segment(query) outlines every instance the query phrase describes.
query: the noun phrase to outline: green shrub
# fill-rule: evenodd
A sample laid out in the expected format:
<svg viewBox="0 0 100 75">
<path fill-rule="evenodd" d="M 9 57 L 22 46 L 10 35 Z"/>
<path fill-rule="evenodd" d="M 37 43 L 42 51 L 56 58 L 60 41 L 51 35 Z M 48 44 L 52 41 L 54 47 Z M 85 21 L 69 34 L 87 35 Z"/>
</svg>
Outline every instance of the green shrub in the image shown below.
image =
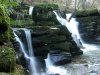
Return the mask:
<svg viewBox="0 0 100 75">
<path fill-rule="evenodd" d="M 15 69 L 15 65 L 16 61 L 15 52 L 13 48 L 6 46 L 2 45 L 4 46 L 0 46 L 0 72 L 10 72 L 14 70 Z"/>
<path fill-rule="evenodd" d="M 15 2 L 11 2 L 8 0 L 0 0 L 0 35 L 3 34 L 4 34 L 4 37 L 6 34 L 7 38 L 6 40 L 10 40 L 11 36 L 12 38 L 11 31 L 10 19 L 9 14 L 10 16 L 10 11 L 9 7 L 12 6 L 16 6 L 18 4 Z M 1 39 L 2 39 L 2 38 L 1 37 Z"/>
</svg>

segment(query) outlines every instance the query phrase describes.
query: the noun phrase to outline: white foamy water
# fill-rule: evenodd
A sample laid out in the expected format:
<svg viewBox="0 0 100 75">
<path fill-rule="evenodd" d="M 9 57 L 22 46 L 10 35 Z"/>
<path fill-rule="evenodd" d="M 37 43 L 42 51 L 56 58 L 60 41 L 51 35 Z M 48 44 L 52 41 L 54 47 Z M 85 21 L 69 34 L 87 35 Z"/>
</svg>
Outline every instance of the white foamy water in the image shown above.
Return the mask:
<svg viewBox="0 0 100 75">
<path fill-rule="evenodd" d="M 13 31 L 16 41 L 20 44 L 20 48 L 21 52 L 23 52 L 25 59 L 28 61 L 30 70 L 31 70 L 31 75 L 41 75 L 38 73 L 37 64 L 38 62 L 36 60 L 33 53 L 34 53 L 33 50 L 34 52 L 32 45 L 31 33 L 30 30 L 23 28 L 19 28 L 21 29 L 14 28 Z M 27 51 L 29 51 L 29 54 L 26 53 L 26 49 L 25 49 L 24 45 L 20 39 L 15 32 L 18 30 L 23 30 L 25 33 L 28 47 L 28 50 Z"/>
<path fill-rule="evenodd" d="M 50 55 L 48 53 L 48 57 L 49 58 L 45 59 L 47 71 L 46 74 L 55 74 L 66 75 L 70 75 L 64 67 L 60 66 L 61 67 L 53 65 L 52 61 L 50 59 Z"/>
<path fill-rule="evenodd" d="M 31 6 L 29 8 L 29 15 L 32 15 L 32 12 L 34 8 L 35 7 Z"/>
<path fill-rule="evenodd" d="M 66 19 L 63 18 L 59 15 L 58 14 L 56 11 L 52 11 L 55 13 L 56 17 L 60 24 L 61 22 L 61 25 L 64 25 L 69 31 L 72 35 L 73 40 L 75 41 L 78 47 L 80 47 L 80 50 L 82 47 L 83 52 L 86 52 L 92 50 L 97 50 L 98 48 L 96 45 L 90 44 L 85 43 L 80 36 L 78 28 L 79 24 L 79 22 L 77 22 L 75 18 L 71 18 L 71 19 L 70 18 L 71 16 L 73 14 L 70 13 L 66 14 Z M 50 57 L 48 54 L 48 58 L 44 61 L 46 61 L 47 73 L 48 74 L 57 74 L 64 75 L 68 75 L 72 74 L 70 72 L 69 74 L 67 69 L 69 68 L 65 68 L 60 66 L 60 68 L 58 65 L 58 67 L 54 65 L 53 64 L 51 60 L 50 61 Z M 70 20 L 70 21 L 69 22 L 69 18 Z M 83 48 L 84 46 L 84 50 Z"/>
<path fill-rule="evenodd" d="M 73 39 L 76 42 L 77 46 L 82 47 L 82 44 L 80 42 L 81 40 L 80 40 L 80 36 L 78 31 L 78 26 L 79 25 L 75 18 L 72 18 L 70 19 L 70 18 L 72 14 L 71 13 L 66 14 L 67 17 L 66 17 L 66 19 L 63 18 L 60 16 L 57 13 L 56 11 L 53 11 L 55 14 L 58 21 L 61 23 L 61 25 L 64 25 L 69 31 L 72 34 Z M 68 21 L 70 19 L 70 21 Z"/>
<path fill-rule="evenodd" d="M 88 44 L 83 41 L 79 33 L 78 26 L 79 28 L 79 23 L 80 22 L 76 21 L 76 19 L 72 17 L 71 20 L 70 18 L 71 16 L 73 14 L 70 13 L 66 14 L 66 19 L 65 19 L 58 15 L 56 11 L 54 11 L 54 12 L 56 16 L 56 17 L 61 24 L 62 25 L 66 26 L 66 27 L 72 35 L 73 39 L 76 43 L 78 47 L 83 48 L 84 46 L 84 49 L 81 49 L 85 52 L 91 50 L 95 50 L 99 49 L 97 45 L 92 44 Z M 70 22 L 69 20 L 68 22 L 69 19 L 70 19 Z"/>
</svg>

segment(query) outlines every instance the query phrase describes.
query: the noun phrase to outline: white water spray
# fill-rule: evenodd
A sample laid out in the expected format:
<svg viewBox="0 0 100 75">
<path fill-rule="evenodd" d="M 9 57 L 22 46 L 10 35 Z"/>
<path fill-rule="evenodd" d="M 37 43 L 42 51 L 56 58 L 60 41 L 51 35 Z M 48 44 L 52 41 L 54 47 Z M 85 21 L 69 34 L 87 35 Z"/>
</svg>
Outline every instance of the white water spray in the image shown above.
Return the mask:
<svg viewBox="0 0 100 75">
<path fill-rule="evenodd" d="M 29 8 L 29 15 L 32 15 L 32 12 L 34 8 L 35 7 L 31 6 Z"/>
<path fill-rule="evenodd" d="M 32 42 L 30 30 L 26 29 L 24 30 L 25 32 L 27 41 L 29 54 L 30 58 L 30 65 L 31 71 L 31 75 L 39 75 L 37 70 L 37 66 L 36 68 L 37 64 L 36 60 L 34 56 L 34 52 L 32 51 L 34 51 L 32 46 Z"/>
<path fill-rule="evenodd" d="M 83 42 L 83 40 L 81 38 L 78 30 L 78 25 L 80 24 L 76 20 L 75 18 L 71 18 L 72 14 L 70 13 L 70 14 L 66 14 L 66 19 L 62 18 L 56 11 L 53 11 L 55 14 L 58 21 L 61 23 L 61 25 L 64 25 L 69 31 L 72 34 L 73 40 L 76 42 L 77 46 L 79 46 L 81 48 L 85 47 L 85 49 L 82 49 L 85 53 L 86 51 L 94 49 L 93 50 L 96 50 L 97 48 L 95 45 L 86 44 L 85 42 Z M 50 60 L 50 56 L 48 55 L 48 58 L 45 60 L 46 61 L 46 65 L 47 65 L 47 73 L 51 73 L 51 74 L 70 75 L 70 73 L 67 72 L 67 70 L 64 67 L 57 67 L 57 66 L 53 65 L 52 61 Z M 69 21 L 69 19 L 71 20 Z M 70 18 L 71 18 L 71 19 Z M 82 45 L 83 45 L 83 46 Z"/>
<path fill-rule="evenodd" d="M 69 20 L 72 15 L 70 12 L 70 14 L 66 14 L 67 18 L 68 19 L 65 19 L 58 15 L 56 11 L 53 11 L 55 14 L 57 18 L 57 20 L 62 24 L 60 25 L 64 25 L 69 31 L 72 35 L 74 41 L 76 42 L 77 46 L 82 48 L 83 47 L 82 44 L 81 45 L 79 38 L 80 40 L 80 36 L 78 30 L 78 25 L 79 25 L 75 18 L 71 18 L 70 22 Z M 68 23 L 68 21 L 69 21 L 69 22 Z"/>
<path fill-rule="evenodd" d="M 66 26 L 66 27 L 72 35 L 73 39 L 76 43 L 78 47 L 79 47 L 85 52 L 89 51 L 90 50 L 97 50 L 98 48 L 96 45 L 92 44 L 88 44 L 83 41 L 79 33 L 78 26 L 79 26 L 79 22 L 77 22 L 75 18 L 72 17 L 71 20 L 70 18 L 71 16 L 73 14 L 70 13 L 66 14 L 66 19 L 65 19 L 58 15 L 56 11 L 52 11 L 55 13 L 57 19 L 61 24 L 62 25 Z M 70 20 L 69 22 L 69 18 Z M 84 49 L 83 50 L 83 48 L 84 48 Z"/>
<path fill-rule="evenodd" d="M 57 66 L 53 65 L 52 61 L 50 59 L 50 55 L 48 53 L 48 57 L 49 58 L 45 59 L 46 63 L 47 72 L 45 73 L 49 74 L 53 74 L 66 75 L 70 75 L 65 68 L 61 66 Z"/>
<path fill-rule="evenodd" d="M 21 30 L 16 28 L 15 29 L 14 27 L 13 32 L 15 36 L 16 41 L 19 42 L 20 46 L 20 50 L 22 51 L 26 60 L 30 59 L 28 60 L 30 60 L 29 63 L 30 66 L 29 67 L 31 71 L 31 75 L 40 75 L 38 72 L 36 65 L 37 67 L 37 63 L 33 53 L 32 43 L 31 40 L 32 42 L 30 30 L 23 28 L 20 29 L 25 31 L 25 33 L 28 47 L 29 55 L 25 52 L 26 50 L 23 44 L 20 39 L 15 32 L 18 30 Z"/>
</svg>

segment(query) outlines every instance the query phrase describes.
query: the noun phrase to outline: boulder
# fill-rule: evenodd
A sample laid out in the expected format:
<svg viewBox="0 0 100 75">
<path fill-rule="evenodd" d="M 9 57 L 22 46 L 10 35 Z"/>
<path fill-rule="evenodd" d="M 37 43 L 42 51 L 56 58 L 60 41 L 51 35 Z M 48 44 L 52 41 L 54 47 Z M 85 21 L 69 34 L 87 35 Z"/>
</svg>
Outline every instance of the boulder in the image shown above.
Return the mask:
<svg viewBox="0 0 100 75">
<path fill-rule="evenodd" d="M 85 42 L 90 43 L 98 43 L 96 44 L 100 43 L 100 40 L 98 39 L 97 39 L 100 35 L 100 24 L 99 26 L 100 22 L 99 20 L 100 16 L 99 15 L 97 16 L 90 16 L 77 18 L 77 20 L 78 20 L 80 25 L 79 26 L 79 31 L 81 35 L 81 36 Z"/>
<path fill-rule="evenodd" d="M 34 6 L 34 9 L 32 13 L 32 18 L 35 22 L 35 25 L 41 25 L 45 24 L 45 22 L 52 22 L 53 25 L 54 22 L 52 21 L 57 21 L 56 18 L 56 17 L 53 12 L 53 10 L 58 9 L 58 5 L 52 4 L 42 4 Z M 44 23 L 40 23 L 40 22 L 44 22 Z M 48 26 L 49 24 L 46 23 Z M 51 25 L 52 24 L 50 24 L 50 25 Z"/>
<path fill-rule="evenodd" d="M 53 63 L 55 65 L 63 65 L 71 62 L 71 54 L 67 52 L 60 52 L 57 50 L 58 51 L 55 50 L 53 51 L 51 51 L 50 54 L 50 59 Z"/>
</svg>

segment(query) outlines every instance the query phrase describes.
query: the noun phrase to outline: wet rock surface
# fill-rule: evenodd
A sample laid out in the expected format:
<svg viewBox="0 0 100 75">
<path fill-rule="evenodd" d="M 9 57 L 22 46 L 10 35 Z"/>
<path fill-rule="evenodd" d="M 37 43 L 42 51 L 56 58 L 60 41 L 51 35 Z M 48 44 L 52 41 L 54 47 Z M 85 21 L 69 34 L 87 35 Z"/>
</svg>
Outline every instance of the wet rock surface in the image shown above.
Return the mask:
<svg viewBox="0 0 100 75">
<path fill-rule="evenodd" d="M 83 52 L 85 53 L 81 56 L 76 57 L 72 58 L 72 63 L 62 66 L 67 70 L 65 71 L 68 73 L 64 74 L 59 74 L 62 75 L 100 75 L 100 54 L 99 49 L 97 50 L 90 50 L 86 52 Z"/>
<path fill-rule="evenodd" d="M 54 52 L 50 53 L 50 58 L 53 64 L 59 66 L 59 65 L 63 65 L 71 62 L 71 54 L 67 52 L 68 53 L 60 52 Z"/>
<path fill-rule="evenodd" d="M 79 31 L 81 35 L 81 36 L 85 42 L 90 43 L 100 44 L 100 19 L 99 21 L 100 16 L 99 15 L 97 16 L 89 16 L 77 18 L 77 22 L 78 20 L 80 25 L 79 26 Z"/>
</svg>

